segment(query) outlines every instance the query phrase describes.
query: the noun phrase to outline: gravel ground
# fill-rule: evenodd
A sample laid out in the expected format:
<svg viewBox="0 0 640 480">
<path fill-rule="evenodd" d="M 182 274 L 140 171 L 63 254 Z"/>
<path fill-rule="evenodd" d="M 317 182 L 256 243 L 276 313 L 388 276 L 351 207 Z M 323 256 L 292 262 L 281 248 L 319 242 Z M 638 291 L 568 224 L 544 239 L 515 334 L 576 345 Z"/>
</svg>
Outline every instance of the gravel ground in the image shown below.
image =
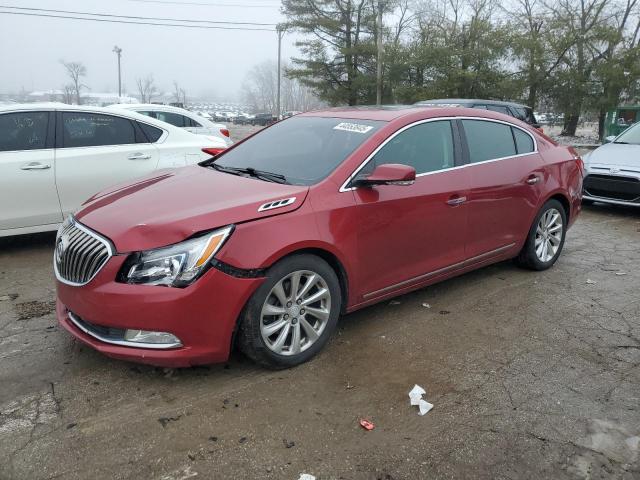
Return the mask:
<svg viewBox="0 0 640 480">
<path fill-rule="evenodd" d="M 639 442 L 640 428 L 640 211 L 595 205 L 586 209 L 568 236 L 563 255 L 554 268 L 541 274 L 520 270 L 507 261 L 344 317 L 328 348 L 312 361 L 295 369 L 276 372 L 262 370 L 236 353 L 227 365 L 179 370 L 164 370 L 111 360 L 79 344 L 55 324 L 51 233 L 0 240 L 0 479 L 138 479 L 237 478 L 298 479 L 303 471 L 322 479 L 510 478 L 640 478 Z M 406 395 L 415 383 L 424 387 L 434 410 L 420 418 Z M 358 424 L 363 417 L 375 423 L 374 431 L 366 431 Z"/>
</svg>

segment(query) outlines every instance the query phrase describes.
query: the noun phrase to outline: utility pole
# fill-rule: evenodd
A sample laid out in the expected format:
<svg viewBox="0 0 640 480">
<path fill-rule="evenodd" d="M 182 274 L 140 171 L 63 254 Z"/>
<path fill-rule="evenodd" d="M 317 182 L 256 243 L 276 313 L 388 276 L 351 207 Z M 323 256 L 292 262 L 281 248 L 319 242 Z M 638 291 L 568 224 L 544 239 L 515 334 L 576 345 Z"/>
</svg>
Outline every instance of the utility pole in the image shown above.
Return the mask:
<svg viewBox="0 0 640 480">
<path fill-rule="evenodd" d="M 283 36 L 285 32 L 285 26 L 282 24 L 278 24 L 276 27 L 278 38 L 278 47 L 277 70 L 277 99 L 276 104 L 277 116 L 277 120 L 280 120 L 281 110 L 281 44 Z"/>
<path fill-rule="evenodd" d="M 383 4 L 382 0 L 378 0 L 378 15 L 377 24 L 378 28 L 377 37 L 377 52 L 376 93 L 376 105 L 380 107 L 382 100 L 382 61 L 383 39 L 383 28 L 382 24 L 383 10 Z"/>
<path fill-rule="evenodd" d="M 116 53 L 118 61 L 118 97 L 119 103 L 120 103 L 122 95 L 121 72 L 121 57 L 122 49 L 115 45 L 112 52 Z"/>
</svg>

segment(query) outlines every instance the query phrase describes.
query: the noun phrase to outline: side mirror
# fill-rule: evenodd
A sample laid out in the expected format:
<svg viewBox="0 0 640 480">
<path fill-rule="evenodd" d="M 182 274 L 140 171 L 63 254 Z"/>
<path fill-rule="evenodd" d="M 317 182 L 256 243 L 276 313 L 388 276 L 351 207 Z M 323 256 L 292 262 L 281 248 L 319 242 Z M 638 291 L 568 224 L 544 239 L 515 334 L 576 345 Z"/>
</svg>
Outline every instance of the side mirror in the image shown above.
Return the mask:
<svg viewBox="0 0 640 480">
<path fill-rule="evenodd" d="M 415 182 L 416 172 L 414 168 L 406 165 L 398 164 L 384 164 L 376 167 L 371 174 L 356 177 L 353 182 L 353 186 L 358 187 L 364 187 L 378 185 L 410 185 Z"/>
<path fill-rule="evenodd" d="M 614 141 L 616 137 L 615 135 L 611 135 L 613 136 L 608 136 L 604 138 L 604 142 L 602 143 L 610 143 Z"/>
</svg>

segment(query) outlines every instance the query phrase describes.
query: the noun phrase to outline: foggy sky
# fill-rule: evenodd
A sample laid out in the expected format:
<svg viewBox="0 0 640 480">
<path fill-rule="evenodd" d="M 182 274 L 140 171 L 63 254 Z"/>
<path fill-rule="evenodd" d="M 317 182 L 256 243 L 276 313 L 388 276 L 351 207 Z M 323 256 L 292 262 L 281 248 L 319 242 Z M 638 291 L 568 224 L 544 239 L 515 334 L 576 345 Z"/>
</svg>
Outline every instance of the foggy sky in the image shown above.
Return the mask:
<svg viewBox="0 0 640 480">
<path fill-rule="evenodd" d="M 130 94 L 136 94 L 136 78 L 152 73 L 160 91 L 172 91 L 174 79 L 186 90 L 188 97 L 204 95 L 218 99 L 238 100 L 240 86 L 248 70 L 254 65 L 268 59 L 276 61 L 277 53 L 277 37 L 275 32 L 257 31 L 215 30 L 118 24 L 0 14 L 0 93 L 37 90 L 59 89 L 69 81 L 60 60 L 83 62 L 87 68 L 87 76 L 84 81 L 94 92 L 117 91 L 117 61 L 112 49 L 116 44 L 123 49 L 122 60 L 123 90 Z M 275 23 L 282 21 L 278 0 L 190 0 L 194 3 L 241 4 L 247 7 L 224 6 L 176 5 L 137 2 L 129 0 L 0 0 L 0 5 L 68 10 L 124 15 L 211 20 Z M 287 34 L 283 41 L 283 62 L 295 52 L 295 35 Z"/>
</svg>

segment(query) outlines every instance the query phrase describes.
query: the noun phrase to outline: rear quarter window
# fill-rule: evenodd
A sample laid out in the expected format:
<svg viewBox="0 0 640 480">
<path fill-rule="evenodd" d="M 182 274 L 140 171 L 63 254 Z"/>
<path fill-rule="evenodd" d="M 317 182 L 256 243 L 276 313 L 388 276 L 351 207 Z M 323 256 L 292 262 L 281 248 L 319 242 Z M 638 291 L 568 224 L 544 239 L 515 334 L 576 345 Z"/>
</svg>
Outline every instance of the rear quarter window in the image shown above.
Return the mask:
<svg viewBox="0 0 640 480">
<path fill-rule="evenodd" d="M 532 137 L 528 134 L 518 128 L 512 127 L 513 134 L 516 144 L 516 149 L 518 154 L 523 154 L 530 153 L 534 151 L 534 143 Z"/>
<path fill-rule="evenodd" d="M 163 134 L 163 130 L 145 123 L 137 122 L 143 132 L 150 143 L 154 143 L 158 141 Z"/>
</svg>

